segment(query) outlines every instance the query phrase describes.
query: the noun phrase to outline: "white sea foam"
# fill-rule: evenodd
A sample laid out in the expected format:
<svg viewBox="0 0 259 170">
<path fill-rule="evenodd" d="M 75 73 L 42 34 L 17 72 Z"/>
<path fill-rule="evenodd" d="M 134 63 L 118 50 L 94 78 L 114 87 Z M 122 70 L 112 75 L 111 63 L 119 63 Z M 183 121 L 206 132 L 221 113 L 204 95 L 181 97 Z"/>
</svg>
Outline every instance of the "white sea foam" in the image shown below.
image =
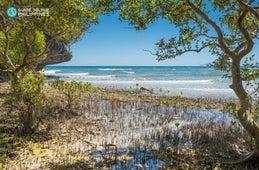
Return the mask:
<svg viewBox="0 0 259 170">
<path fill-rule="evenodd" d="M 87 76 L 90 74 L 87 72 L 85 73 L 64 73 L 60 75 L 62 75 L 70 77 L 71 76 Z"/>
<path fill-rule="evenodd" d="M 117 77 L 114 75 L 91 75 L 88 73 L 71 73 L 67 74 L 63 74 L 57 75 L 63 78 L 65 78 L 69 80 L 76 80 L 85 81 L 94 80 L 102 82 L 104 82 L 104 80 L 109 80 L 113 78 L 113 77 Z"/>
<path fill-rule="evenodd" d="M 86 78 L 96 79 L 100 79 L 101 77 L 101 79 L 106 78 L 112 78 L 117 76 L 113 75 L 102 75 L 98 76 L 94 75 L 91 75 Z"/>
<path fill-rule="evenodd" d="M 61 73 L 60 71 L 56 70 L 48 70 L 41 73 L 45 74 L 43 75 L 56 77 L 67 78 L 72 79 L 76 77 L 86 78 L 88 75 L 89 77 L 89 75 L 88 71 L 87 73 Z"/>
<path fill-rule="evenodd" d="M 136 72 L 130 71 L 122 71 L 125 73 L 130 74 L 134 74 Z"/>
<path fill-rule="evenodd" d="M 125 70 L 130 70 L 128 69 L 114 68 L 100 68 L 97 70 L 106 71 L 118 71 L 116 70 L 120 71 Z"/>
<path fill-rule="evenodd" d="M 49 75 L 54 75 L 62 71 L 60 70 L 42 70 L 41 73 L 48 76 Z"/>
</svg>

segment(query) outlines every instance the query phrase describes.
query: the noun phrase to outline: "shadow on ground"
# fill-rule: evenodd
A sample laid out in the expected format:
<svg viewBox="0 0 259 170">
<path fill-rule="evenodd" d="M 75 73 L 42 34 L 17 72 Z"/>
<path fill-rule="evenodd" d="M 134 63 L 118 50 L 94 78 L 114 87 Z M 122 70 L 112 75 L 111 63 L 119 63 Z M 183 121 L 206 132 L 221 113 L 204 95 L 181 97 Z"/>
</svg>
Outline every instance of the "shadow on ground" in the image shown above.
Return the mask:
<svg viewBox="0 0 259 170">
<path fill-rule="evenodd" d="M 16 157 L 17 156 L 15 152 L 21 148 L 25 147 L 27 142 L 32 142 L 34 143 L 47 141 L 51 139 L 50 135 L 46 132 L 42 131 L 27 135 L 23 133 L 22 126 L 17 115 L 13 114 L 7 114 L 1 110 L 0 111 L 0 163 L 4 163 L 5 159 L 9 158 L 11 159 Z"/>
<path fill-rule="evenodd" d="M 70 164 L 60 163 L 62 164 L 51 164 L 50 167 L 51 170 L 89 170 L 93 169 L 87 161 L 83 160 L 79 160 L 74 163 Z"/>
</svg>

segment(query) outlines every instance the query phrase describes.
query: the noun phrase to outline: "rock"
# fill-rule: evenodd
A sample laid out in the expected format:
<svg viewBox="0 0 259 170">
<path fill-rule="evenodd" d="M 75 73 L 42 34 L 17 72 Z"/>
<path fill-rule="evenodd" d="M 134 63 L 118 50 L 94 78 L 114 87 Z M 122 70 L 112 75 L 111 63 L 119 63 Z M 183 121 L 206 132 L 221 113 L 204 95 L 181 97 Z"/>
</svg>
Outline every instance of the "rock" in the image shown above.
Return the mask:
<svg viewBox="0 0 259 170">
<path fill-rule="evenodd" d="M 49 65 L 56 64 L 69 61 L 72 57 L 68 52 L 65 46 L 60 42 L 56 39 L 54 39 L 49 48 L 49 52 L 47 52 L 47 57 L 44 59 L 38 62 L 37 66 L 37 70 L 39 70 L 43 69 L 44 66 Z M 46 42 L 48 42 L 51 38 L 50 36 L 46 35 Z M 62 55 L 63 54 L 65 55 Z"/>
<path fill-rule="evenodd" d="M 63 44 L 56 39 L 54 39 L 52 43 L 51 43 L 49 47 L 49 51 L 47 52 L 47 56 L 45 59 L 38 61 L 37 62 L 37 68 L 36 68 L 38 71 L 44 68 L 44 66 L 49 65 L 56 64 L 69 61 L 72 57 L 73 56 L 69 54 L 64 44 Z M 8 77 L 7 74 L 1 74 L 0 72 L 0 82 L 3 82 L 8 81 Z M 45 35 L 46 37 L 46 43 L 50 41 L 51 37 L 49 35 Z M 35 62 L 33 65 L 36 64 Z"/>
</svg>

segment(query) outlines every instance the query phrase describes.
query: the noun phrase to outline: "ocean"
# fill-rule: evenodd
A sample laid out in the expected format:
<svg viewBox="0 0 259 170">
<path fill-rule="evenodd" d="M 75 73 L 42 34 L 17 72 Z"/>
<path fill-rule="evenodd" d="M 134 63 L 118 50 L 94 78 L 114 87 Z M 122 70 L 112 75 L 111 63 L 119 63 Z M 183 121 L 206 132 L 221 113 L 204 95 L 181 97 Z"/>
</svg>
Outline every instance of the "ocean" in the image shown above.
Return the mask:
<svg viewBox="0 0 259 170">
<path fill-rule="evenodd" d="M 69 81 L 73 80 L 92 83 L 93 87 L 102 87 L 120 89 L 133 90 L 142 87 L 152 90 L 159 95 L 180 95 L 188 97 L 204 97 L 217 98 L 234 97 L 235 95 L 232 89 L 228 88 L 232 81 L 229 79 L 223 79 L 222 76 L 224 72 L 216 70 L 212 67 L 202 66 L 46 66 L 42 72 L 51 79 L 56 78 L 65 79 L 63 80 Z"/>
</svg>

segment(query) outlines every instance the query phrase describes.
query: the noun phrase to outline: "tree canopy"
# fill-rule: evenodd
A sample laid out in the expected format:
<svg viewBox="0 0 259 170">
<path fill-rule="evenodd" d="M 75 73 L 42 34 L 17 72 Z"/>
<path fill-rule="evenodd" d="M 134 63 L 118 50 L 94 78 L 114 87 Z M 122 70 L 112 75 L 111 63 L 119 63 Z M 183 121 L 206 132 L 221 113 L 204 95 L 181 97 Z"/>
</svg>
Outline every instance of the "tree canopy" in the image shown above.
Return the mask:
<svg viewBox="0 0 259 170">
<path fill-rule="evenodd" d="M 55 38 L 67 46 L 79 40 L 83 33 L 86 32 L 91 25 L 97 23 L 98 10 L 93 7 L 91 1 L 79 0 L 69 1 L 71 0 L 23 0 L 19 1 L 14 0 L 10 1 L 0 2 L 0 52 L 0 64 L 1 72 L 16 73 L 27 67 L 34 62 L 45 57 L 51 43 Z M 49 16 L 44 16 L 35 15 L 29 16 L 17 16 L 11 18 L 7 16 L 6 11 L 9 7 L 14 7 L 18 10 L 24 10 L 45 9 L 49 10 Z M 50 41 L 46 42 L 45 39 L 45 34 L 51 37 Z"/>
</svg>

